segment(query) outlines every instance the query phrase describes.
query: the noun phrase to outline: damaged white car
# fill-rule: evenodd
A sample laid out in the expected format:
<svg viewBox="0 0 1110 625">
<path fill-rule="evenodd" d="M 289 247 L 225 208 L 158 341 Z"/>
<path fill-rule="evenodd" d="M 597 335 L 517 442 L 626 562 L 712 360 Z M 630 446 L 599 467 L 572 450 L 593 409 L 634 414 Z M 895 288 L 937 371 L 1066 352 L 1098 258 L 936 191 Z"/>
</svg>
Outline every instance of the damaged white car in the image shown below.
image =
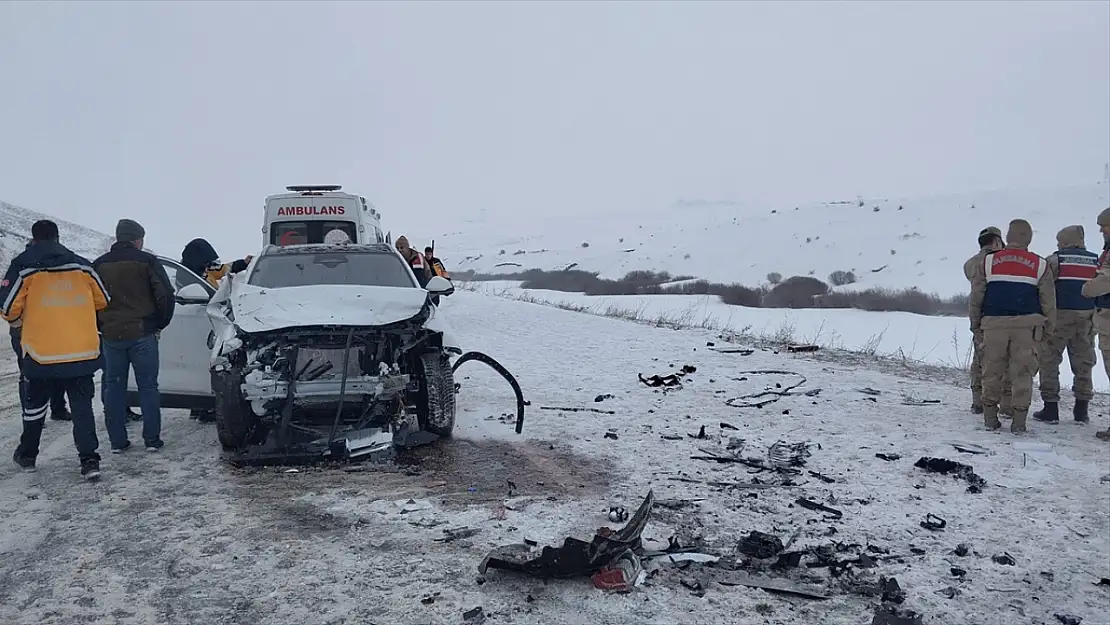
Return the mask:
<svg viewBox="0 0 1110 625">
<path fill-rule="evenodd" d="M 211 387 L 215 395 L 219 442 L 243 463 L 282 463 L 389 454 L 394 446 L 409 446 L 452 434 L 455 422 L 455 386 L 450 356 L 462 353 L 431 300 L 433 296 L 448 296 L 455 290 L 448 280 L 436 276 L 422 289 L 408 265 L 389 244 L 269 246 L 254 258 L 247 270 L 223 281 L 206 308 L 214 330 L 210 340 Z"/>
</svg>

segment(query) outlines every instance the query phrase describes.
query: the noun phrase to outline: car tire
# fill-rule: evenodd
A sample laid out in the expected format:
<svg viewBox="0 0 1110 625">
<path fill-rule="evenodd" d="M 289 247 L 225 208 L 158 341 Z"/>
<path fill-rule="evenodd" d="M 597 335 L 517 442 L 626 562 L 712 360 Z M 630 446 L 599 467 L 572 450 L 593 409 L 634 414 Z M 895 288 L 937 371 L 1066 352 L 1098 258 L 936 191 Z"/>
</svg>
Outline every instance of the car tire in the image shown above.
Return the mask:
<svg viewBox="0 0 1110 625">
<path fill-rule="evenodd" d="M 246 445 L 250 435 L 259 421 L 253 412 L 249 403 L 241 399 L 239 385 L 233 381 L 239 380 L 237 375 L 213 374 L 213 387 L 216 398 L 216 425 L 218 440 L 226 451 L 242 450 Z"/>
<path fill-rule="evenodd" d="M 417 416 L 421 429 L 442 437 L 451 437 L 454 428 L 456 408 L 455 399 L 455 388 L 453 372 L 447 355 L 441 352 L 423 354 L 420 358 L 422 373 L 421 389 L 417 400 Z"/>
</svg>

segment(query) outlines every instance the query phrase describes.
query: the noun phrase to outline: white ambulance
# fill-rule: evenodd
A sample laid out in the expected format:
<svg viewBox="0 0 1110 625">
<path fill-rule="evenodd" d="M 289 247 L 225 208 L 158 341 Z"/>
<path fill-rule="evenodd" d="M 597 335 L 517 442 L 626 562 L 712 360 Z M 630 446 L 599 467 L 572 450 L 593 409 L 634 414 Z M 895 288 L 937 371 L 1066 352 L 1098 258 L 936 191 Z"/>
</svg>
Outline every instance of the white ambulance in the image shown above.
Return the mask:
<svg viewBox="0 0 1110 625">
<path fill-rule="evenodd" d="M 286 187 L 289 193 L 268 196 L 265 201 L 262 248 L 272 245 L 282 246 L 308 244 L 320 244 L 334 241 L 338 231 L 344 233 L 352 243 L 386 243 L 386 236 L 381 229 L 380 214 L 363 197 L 341 192 L 341 185 L 303 185 Z"/>
</svg>

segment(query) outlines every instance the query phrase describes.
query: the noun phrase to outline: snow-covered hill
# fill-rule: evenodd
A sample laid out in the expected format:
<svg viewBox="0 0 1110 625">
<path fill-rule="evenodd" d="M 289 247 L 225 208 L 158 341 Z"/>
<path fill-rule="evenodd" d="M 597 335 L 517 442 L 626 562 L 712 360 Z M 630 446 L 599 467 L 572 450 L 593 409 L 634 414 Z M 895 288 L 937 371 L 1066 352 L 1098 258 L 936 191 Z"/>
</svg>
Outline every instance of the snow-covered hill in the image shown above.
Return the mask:
<svg viewBox="0 0 1110 625">
<path fill-rule="evenodd" d="M 67 247 L 91 261 L 108 250 L 114 240 L 112 236 L 40 213 L 0 201 L 0 271 L 4 271 L 14 257 L 24 250 L 27 242 L 31 237 L 31 229 L 34 222 L 43 219 L 50 219 L 58 225 L 61 242 Z"/>
<path fill-rule="evenodd" d="M 1038 190 L 1003 190 L 922 198 L 848 198 L 803 205 L 778 206 L 725 202 L 680 202 L 659 210 L 612 212 L 595 216 L 551 215 L 539 218 L 522 210 L 518 217 L 480 215 L 448 224 L 435 236 L 437 254 L 455 271 L 473 270 L 480 273 L 505 273 L 531 269 L 557 270 L 576 264 L 577 269 L 601 272 L 602 277 L 617 278 L 632 270 L 664 270 L 676 275 L 690 275 L 716 282 L 765 285 L 768 274 L 809 275 L 826 280 L 832 271 L 852 271 L 859 279 L 858 287 L 917 288 L 947 296 L 967 291 L 961 264 L 977 250 L 976 233 L 991 224 L 1004 230 L 1012 218 L 1025 218 L 1035 227 L 1033 249 L 1045 256 L 1056 249 L 1055 233 L 1066 225 L 1083 224 L 1089 249 L 1102 247 L 1095 220 L 1098 213 L 1109 205 L 1107 182 L 1077 186 Z"/>
</svg>

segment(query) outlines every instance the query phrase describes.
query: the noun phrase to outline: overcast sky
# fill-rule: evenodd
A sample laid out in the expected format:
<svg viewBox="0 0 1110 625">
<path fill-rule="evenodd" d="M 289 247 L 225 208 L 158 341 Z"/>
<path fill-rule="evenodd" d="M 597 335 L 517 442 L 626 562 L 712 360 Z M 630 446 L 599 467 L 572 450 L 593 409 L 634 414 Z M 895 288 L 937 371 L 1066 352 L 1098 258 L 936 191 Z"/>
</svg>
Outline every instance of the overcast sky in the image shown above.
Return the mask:
<svg viewBox="0 0 1110 625">
<path fill-rule="evenodd" d="M 671 205 L 676 199 L 835 198 L 860 194 L 912 195 L 999 187 L 1060 185 L 1098 180 L 1110 155 L 1110 2 L 750 2 L 487 2 L 119 2 L 0 3 L 0 199 L 110 232 L 119 216 L 137 219 L 148 228 L 148 244 L 172 256 L 193 236 L 208 237 L 226 259 L 259 249 L 262 198 L 295 183 L 337 183 L 378 205 L 390 230 L 422 240 L 476 213 L 595 211 Z"/>
</svg>

